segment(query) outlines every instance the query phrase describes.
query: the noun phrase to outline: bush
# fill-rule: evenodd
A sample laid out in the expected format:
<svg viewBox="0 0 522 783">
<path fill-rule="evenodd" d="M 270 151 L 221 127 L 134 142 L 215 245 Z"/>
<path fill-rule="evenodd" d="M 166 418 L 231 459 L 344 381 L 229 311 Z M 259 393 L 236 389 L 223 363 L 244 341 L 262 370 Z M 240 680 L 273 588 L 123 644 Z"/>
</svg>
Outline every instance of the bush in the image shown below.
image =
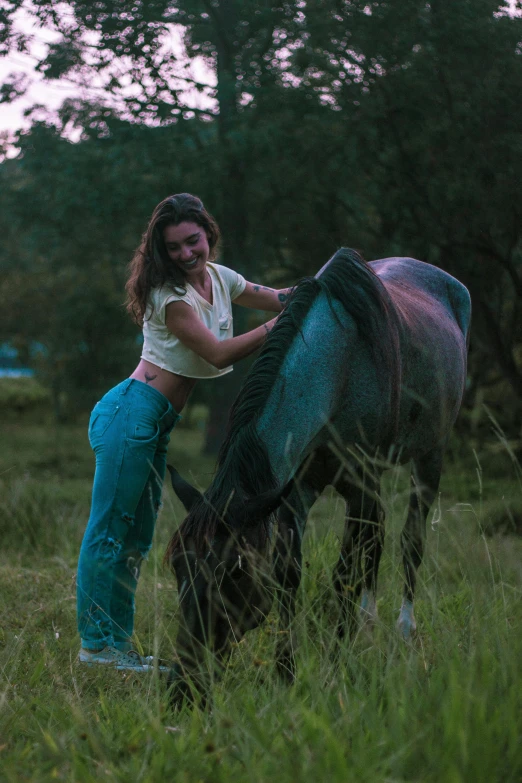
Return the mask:
<svg viewBox="0 0 522 783">
<path fill-rule="evenodd" d="M 51 403 L 51 396 L 49 390 L 44 387 L 34 378 L 4 378 L 0 379 L 0 414 L 6 415 L 13 414 L 25 414 L 29 412 L 35 412 L 39 414 L 47 413 L 50 409 Z"/>
</svg>

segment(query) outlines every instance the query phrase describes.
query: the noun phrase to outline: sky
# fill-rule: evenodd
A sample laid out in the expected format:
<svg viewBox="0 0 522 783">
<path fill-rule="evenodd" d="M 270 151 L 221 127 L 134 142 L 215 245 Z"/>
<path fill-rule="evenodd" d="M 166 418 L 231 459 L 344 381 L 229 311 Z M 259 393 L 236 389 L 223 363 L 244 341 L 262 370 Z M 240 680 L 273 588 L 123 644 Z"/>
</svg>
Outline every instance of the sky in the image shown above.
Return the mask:
<svg viewBox="0 0 522 783">
<path fill-rule="evenodd" d="M 44 57 L 48 44 L 59 39 L 58 35 L 51 30 L 38 25 L 33 17 L 22 9 L 17 15 L 17 27 L 26 34 L 30 34 L 33 39 L 30 54 L 13 53 L 0 59 L 0 83 L 4 82 L 11 72 L 25 73 L 30 82 L 29 88 L 24 96 L 8 104 L 0 104 L 0 133 L 8 134 L 17 129 L 30 126 L 30 120 L 24 116 L 24 111 L 36 104 L 42 104 L 50 110 L 58 109 L 66 98 L 73 97 L 86 99 L 104 96 L 104 90 L 91 85 L 82 87 L 67 79 L 47 81 L 34 68 Z M 166 53 L 170 54 L 174 53 L 177 59 L 188 65 L 188 58 L 184 57 L 184 48 L 182 40 L 182 27 L 178 25 L 169 25 L 170 36 L 165 43 Z M 214 75 L 205 65 L 201 58 L 197 58 L 190 63 L 191 76 L 197 80 L 211 85 L 215 83 Z M 188 90 L 185 94 L 187 106 L 198 106 L 209 109 L 209 100 L 199 93 Z"/>
<path fill-rule="evenodd" d="M 45 84 L 42 77 L 33 70 L 38 62 L 44 55 L 46 48 L 46 44 L 56 39 L 52 32 L 43 28 L 38 28 L 26 13 L 19 14 L 18 25 L 19 29 L 32 34 L 35 38 L 31 55 L 14 53 L 0 59 L 0 80 L 2 84 L 10 72 L 22 72 L 30 78 L 32 83 L 26 96 L 8 104 L 0 104 L 0 131 L 16 129 L 27 126 L 28 122 L 23 116 L 24 110 L 36 103 L 42 103 L 52 109 L 58 108 L 66 97 L 77 93 L 77 88 L 69 84 L 65 80 L 51 84 Z"/>
<path fill-rule="evenodd" d="M 47 44 L 59 38 L 53 31 L 37 25 L 34 19 L 26 11 L 22 10 L 18 14 L 17 21 L 19 29 L 32 35 L 34 40 L 30 55 L 14 53 L 0 59 L 0 83 L 4 82 L 9 73 L 14 71 L 24 73 L 30 81 L 30 86 L 25 95 L 9 104 L 0 104 L 0 134 L 10 134 L 13 130 L 30 126 L 30 121 L 24 117 L 24 111 L 35 104 L 42 104 L 51 110 L 56 109 L 69 97 L 91 98 L 103 96 L 103 90 L 92 85 L 81 87 L 66 78 L 50 82 L 45 81 L 42 76 L 35 71 L 35 67 L 45 54 Z M 170 25 L 170 39 L 166 41 L 166 49 L 173 53 L 180 62 L 189 62 L 183 57 L 182 26 Z M 214 76 L 201 59 L 197 58 L 190 64 L 192 77 L 211 86 L 216 82 Z M 188 90 L 185 94 L 187 106 L 198 106 L 208 109 L 213 102 L 198 93 Z M 508 13 L 515 15 L 522 15 L 519 0 L 505 0 L 504 6 L 508 8 Z"/>
</svg>

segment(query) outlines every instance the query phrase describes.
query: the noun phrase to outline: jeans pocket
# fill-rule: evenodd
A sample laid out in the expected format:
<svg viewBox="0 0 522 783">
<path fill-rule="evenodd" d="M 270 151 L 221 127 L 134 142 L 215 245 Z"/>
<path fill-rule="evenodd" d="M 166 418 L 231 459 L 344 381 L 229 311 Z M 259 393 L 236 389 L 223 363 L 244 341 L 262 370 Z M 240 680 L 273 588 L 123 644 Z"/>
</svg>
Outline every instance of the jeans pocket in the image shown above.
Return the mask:
<svg viewBox="0 0 522 783">
<path fill-rule="evenodd" d="M 127 435 L 127 440 L 132 442 L 143 443 L 151 441 L 159 437 L 159 423 L 156 417 L 150 411 L 146 410 L 135 409 L 129 417 Z"/>
<path fill-rule="evenodd" d="M 88 431 L 89 440 L 92 442 L 93 435 L 94 437 L 99 438 L 103 436 L 112 422 L 119 408 L 119 404 L 100 401 L 95 406 L 91 414 Z"/>
</svg>

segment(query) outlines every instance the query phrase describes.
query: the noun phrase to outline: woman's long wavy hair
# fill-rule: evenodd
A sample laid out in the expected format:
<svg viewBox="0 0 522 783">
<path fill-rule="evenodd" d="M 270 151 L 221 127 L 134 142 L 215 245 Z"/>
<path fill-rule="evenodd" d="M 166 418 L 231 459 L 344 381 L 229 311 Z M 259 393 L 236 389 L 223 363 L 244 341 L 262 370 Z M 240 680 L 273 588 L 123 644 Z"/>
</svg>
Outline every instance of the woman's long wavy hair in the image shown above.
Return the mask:
<svg viewBox="0 0 522 783">
<path fill-rule="evenodd" d="M 203 228 L 207 236 L 210 250 L 209 260 L 214 260 L 220 238 L 220 232 L 217 222 L 208 212 L 199 198 L 187 193 L 182 193 L 167 197 L 156 206 L 142 240 L 129 265 L 128 279 L 125 287 L 127 293 L 126 308 L 137 324 L 141 326 L 144 320 L 151 290 L 167 284 L 178 290 L 186 291 L 186 278 L 183 272 L 169 257 L 164 240 L 164 229 L 170 225 L 178 225 L 183 222 L 192 222 Z"/>
</svg>

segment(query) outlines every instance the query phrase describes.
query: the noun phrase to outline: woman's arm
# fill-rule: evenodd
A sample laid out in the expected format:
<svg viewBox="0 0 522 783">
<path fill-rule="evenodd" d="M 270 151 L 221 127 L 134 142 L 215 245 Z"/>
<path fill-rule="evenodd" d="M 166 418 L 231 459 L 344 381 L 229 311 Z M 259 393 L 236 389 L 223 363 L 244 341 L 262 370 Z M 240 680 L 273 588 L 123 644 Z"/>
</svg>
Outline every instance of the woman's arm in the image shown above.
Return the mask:
<svg viewBox="0 0 522 783">
<path fill-rule="evenodd" d="M 239 336 L 220 341 L 214 335 L 199 319 L 190 305 L 184 302 L 176 301 L 167 305 L 165 322 L 168 330 L 173 334 L 188 348 L 218 369 L 223 369 L 234 362 L 251 354 L 263 344 L 267 336 L 277 319 L 274 318 L 249 332 Z"/>
<path fill-rule="evenodd" d="M 291 288 L 277 290 L 264 286 L 247 282 L 244 291 L 234 300 L 234 304 L 246 307 L 275 312 L 280 312 L 284 307 L 289 296 L 293 289 Z"/>
</svg>

